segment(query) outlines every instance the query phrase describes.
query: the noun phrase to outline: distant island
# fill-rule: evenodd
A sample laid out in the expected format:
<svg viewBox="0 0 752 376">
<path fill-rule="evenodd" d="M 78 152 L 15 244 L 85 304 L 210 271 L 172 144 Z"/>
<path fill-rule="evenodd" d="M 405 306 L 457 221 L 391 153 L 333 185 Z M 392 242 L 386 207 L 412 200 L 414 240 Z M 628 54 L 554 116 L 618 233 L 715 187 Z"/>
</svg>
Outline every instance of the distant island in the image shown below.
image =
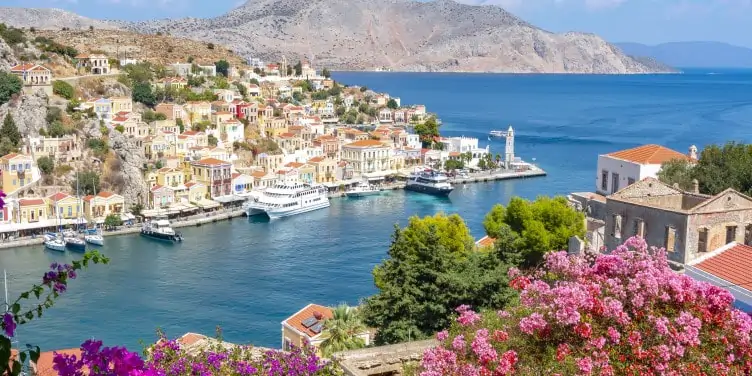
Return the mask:
<svg viewBox="0 0 752 376">
<path fill-rule="evenodd" d="M 58 30 L 67 29 L 112 29 L 149 34 L 168 34 L 220 45 L 242 55 L 267 61 L 284 56 L 290 61 L 308 60 L 321 67 L 345 70 L 373 70 L 375 66 L 394 71 L 542 73 L 578 73 L 619 74 L 676 72 L 673 68 L 651 60 L 633 58 L 595 34 L 581 32 L 551 33 L 529 23 L 497 6 L 487 5 L 468 5 L 449 0 L 425 2 L 410 0 L 353 0 L 345 2 L 330 0 L 252 0 L 218 17 L 153 20 L 137 22 L 94 20 L 58 9 L 0 8 L 0 21 L 15 27 Z"/>
<path fill-rule="evenodd" d="M 752 68 L 752 49 L 720 42 L 700 41 L 689 41 L 687 42 L 673 42 L 654 45 L 648 45 L 636 43 L 615 43 L 625 54 L 640 58 L 650 58 L 670 66 L 686 68 Z"/>
</svg>

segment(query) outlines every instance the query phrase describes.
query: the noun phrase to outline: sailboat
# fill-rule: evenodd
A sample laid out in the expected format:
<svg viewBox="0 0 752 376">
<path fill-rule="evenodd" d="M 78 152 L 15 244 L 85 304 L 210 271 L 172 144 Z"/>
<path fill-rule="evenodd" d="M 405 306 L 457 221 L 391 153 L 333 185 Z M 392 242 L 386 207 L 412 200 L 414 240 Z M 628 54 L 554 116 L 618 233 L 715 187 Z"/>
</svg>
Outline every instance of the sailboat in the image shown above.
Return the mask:
<svg viewBox="0 0 752 376">
<path fill-rule="evenodd" d="M 86 242 L 78 237 L 75 231 L 71 232 L 65 232 L 63 240 L 65 241 L 65 245 L 72 250 L 79 251 L 85 251 L 86 247 Z M 80 199 L 78 183 L 79 182 L 78 177 L 78 173 L 76 177 L 77 183 L 77 196 L 79 200 L 79 206 L 80 204 Z M 75 226 L 79 225 L 78 219 Z M 80 210 L 79 212 L 79 218 L 80 220 Z"/>
<path fill-rule="evenodd" d="M 45 240 L 44 244 L 46 249 L 63 252 L 66 250 L 66 244 L 61 237 L 61 234 L 59 233 L 49 233 L 45 234 Z M 56 204 L 55 210 L 58 221 L 58 232 L 60 229 L 60 218 L 59 211 Z"/>
<path fill-rule="evenodd" d="M 85 242 L 96 245 L 102 246 L 104 245 L 104 241 L 103 237 L 97 228 L 95 227 L 94 229 L 88 230 L 88 232 L 84 237 Z M 93 183 L 94 193 L 96 196 L 96 187 Z"/>
</svg>

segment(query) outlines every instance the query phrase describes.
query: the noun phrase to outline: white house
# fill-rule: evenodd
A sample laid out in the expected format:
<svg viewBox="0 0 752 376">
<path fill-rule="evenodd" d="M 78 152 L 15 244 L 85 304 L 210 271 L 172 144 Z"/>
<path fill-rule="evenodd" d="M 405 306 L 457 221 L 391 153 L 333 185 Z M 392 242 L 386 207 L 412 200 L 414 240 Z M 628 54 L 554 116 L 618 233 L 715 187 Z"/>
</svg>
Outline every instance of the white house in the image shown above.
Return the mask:
<svg viewBox="0 0 752 376">
<path fill-rule="evenodd" d="M 232 182 L 231 186 L 232 190 L 232 194 L 236 195 L 249 193 L 253 188 L 254 178 L 250 175 L 238 173 L 232 173 Z"/>
<path fill-rule="evenodd" d="M 422 148 L 422 144 L 420 140 L 420 136 L 416 134 L 408 134 L 406 139 L 407 145 L 407 147 L 415 149 L 420 149 Z"/>
<path fill-rule="evenodd" d="M 752 274 L 752 246 L 732 242 L 716 250 L 696 259 L 685 265 L 685 275 L 689 276 L 698 281 L 704 281 L 727 290 L 735 297 L 734 305 L 739 309 L 748 313 L 752 312 L 752 291 L 750 291 L 749 279 Z"/>
<path fill-rule="evenodd" d="M 230 144 L 236 142 L 242 142 L 245 140 L 244 127 L 243 123 L 242 123 L 236 119 L 228 119 L 220 123 L 220 135 L 221 139 Z"/>
<path fill-rule="evenodd" d="M 381 142 L 374 140 L 362 140 L 347 144 L 342 146 L 342 154 L 341 159 L 354 167 L 354 173 L 358 175 L 365 173 L 388 171 L 391 167 L 390 148 Z"/>
<path fill-rule="evenodd" d="M 659 145 L 651 144 L 603 155 L 599 155 L 597 165 L 596 192 L 603 195 L 609 195 L 647 177 L 657 178 L 657 174 L 660 170 L 662 164 L 671 160 L 678 159 L 693 161 L 697 159 L 697 149 L 694 145 L 689 148 L 689 154 L 687 155 Z"/>
</svg>

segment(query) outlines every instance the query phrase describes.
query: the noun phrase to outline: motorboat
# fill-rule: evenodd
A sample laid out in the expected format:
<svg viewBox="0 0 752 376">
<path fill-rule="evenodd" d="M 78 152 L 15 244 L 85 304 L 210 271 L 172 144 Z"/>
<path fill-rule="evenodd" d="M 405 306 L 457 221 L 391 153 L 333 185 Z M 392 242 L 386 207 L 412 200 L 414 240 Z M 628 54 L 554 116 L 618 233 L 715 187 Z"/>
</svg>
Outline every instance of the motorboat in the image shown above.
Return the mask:
<svg viewBox="0 0 752 376">
<path fill-rule="evenodd" d="M 140 233 L 142 236 L 158 240 L 172 242 L 182 242 L 183 238 L 181 233 L 175 232 L 167 218 L 156 218 L 150 221 L 144 222 Z"/>
<path fill-rule="evenodd" d="M 46 249 L 54 250 L 55 251 L 64 252 L 66 249 L 66 243 L 61 238 L 57 237 L 54 238 L 45 240 L 44 244 Z"/>
<path fill-rule="evenodd" d="M 104 241 L 103 236 L 95 229 L 91 229 L 93 230 L 88 230 L 87 234 L 84 237 L 85 242 L 95 245 L 103 246 L 104 245 Z"/>
<path fill-rule="evenodd" d="M 345 194 L 348 197 L 362 197 L 376 195 L 380 194 L 382 190 L 380 187 L 372 185 L 358 185 L 346 191 Z"/>
<path fill-rule="evenodd" d="M 83 240 L 77 237 L 64 237 L 63 239 L 66 246 L 68 248 L 75 251 L 85 251 L 86 249 L 86 242 Z"/>
<path fill-rule="evenodd" d="M 452 192 L 454 188 L 448 181 L 447 176 L 443 173 L 433 170 L 428 169 L 423 171 L 412 174 L 407 181 L 405 188 L 407 190 L 439 196 L 447 196 Z"/>
<path fill-rule="evenodd" d="M 502 138 L 507 136 L 507 132 L 505 131 L 493 130 L 489 132 L 490 137 L 497 137 Z"/>
<path fill-rule="evenodd" d="M 285 181 L 268 188 L 261 192 L 261 195 L 253 200 L 246 202 L 243 207 L 249 217 L 256 215 L 265 214 L 271 219 L 275 219 L 294 215 L 329 207 L 330 203 L 327 194 L 327 189 L 322 185 L 317 185 L 296 181 Z"/>
</svg>

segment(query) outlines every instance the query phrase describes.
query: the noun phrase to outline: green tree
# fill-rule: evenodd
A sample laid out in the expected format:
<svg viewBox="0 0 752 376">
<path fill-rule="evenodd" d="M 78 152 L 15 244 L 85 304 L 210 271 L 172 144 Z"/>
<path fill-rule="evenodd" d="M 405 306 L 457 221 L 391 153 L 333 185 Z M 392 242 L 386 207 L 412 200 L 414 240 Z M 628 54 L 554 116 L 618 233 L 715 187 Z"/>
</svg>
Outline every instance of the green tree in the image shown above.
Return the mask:
<svg viewBox="0 0 752 376">
<path fill-rule="evenodd" d="M 210 134 L 207 138 L 209 146 L 216 147 L 218 143 L 218 141 L 216 137 L 214 135 Z"/>
<path fill-rule="evenodd" d="M 693 165 L 688 160 L 674 159 L 662 164 L 661 169 L 657 174 L 659 180 L 670 185 L 678 184 L 681 189 L 687 190 L 691 190 L 693 186 L 693 182 L 694 178 L 693 173 Z"/>
<path fill-rule="evenodd" d="M 430 117 L 422 123 L 416 125 L 414 129 L 419 136 L 424 148 L 430 148 L 434 141 L 434 138 L 439 136 L 439 126 L 437 121 L 435 117 Z"/>
<path fill-rule="evenodd" d="M 153 80 L 154 76 L 153 70 L 151 64 L 147 62 L 142 62 L 142 63 L 126 65 L 123 69 L 125 72 L 129 86 L 133 87 L 137 83 L 148 83 Z"/>
<path fill-rule="evenodd" d="M 483 223 L 487 234 L 493 238 L 500 238 L 507 230 L 506 225 L 514 235 L 516 244 L 514 246 L 522 251 L 526 259 L 526 266 L 536 265 L 541 261 L 544 254 L 550 251 L 566 249 L 569 239 L 573 236 L 583 237 L 585 233 L 585 225 L 584 214 L 577 211 L 568 205 L 567 199 L 561 196 L 552 197 L 540 196 L 533 202 L 517 197 L 513 197 L 507 207 L 500 205 L 495 205 L 485 218 Z"/>
<path fill-rule="evenodd" d="M 118 214 L 113 213 L 106 216 L 104 222 L 104 226 L 109 229 L 114 229 L 122 225 L 123 222 L 121 216 Z"/>
<path fill-rule="evenodd" d="M 337 352 L 351 350 L 365 347 L 365 342 L 363 338 L 359 336 L 365 332 L 366 328 L 359 316 L 357 309 L 350 307 L 345 304 L 341 304 L 333 309 L 333 317 L 325 321 L 320 348 L 324 356 L 328 357 Z"/>
<path fill-rule="evenodd" d="M 53 93 L 68 100 L 72 99 L 75 93 L 73 86 L 68 83 L 64 81 L 59 80 L 53 82 Z"/>
<path fill-rule="evenodd" d="M 55 137 L 55 138 L 64 136 L 65 135 L 69 132 L 60 120 L 54 120 L 47 128 L 47 133 L 49 137 Z"/>
<path fill-rule="evenodd" d="M 39 158 L 38 157 L 37 164 L 38 168 L 40 169 L 43 174 L 47 175 L 51 174 L 54 170 L 55 164 L 54 165 L 54 160 L 48 156 L 43 156 Z"/>
<path fill-rule="evenodd" d="M 0 129 L 0 138 L 4 140 L 8 139 L 15 149 L 19 146 L 22 137 L 18 129 L 12 116 L 8 112 L 4 119 L 2 127 Z"/>
<path fill-rule="evenodd" d="M 145 82 L 140 82 L 133 85 L 132 98 L 135 102 L 138 102 L 150 107 L 156 106 L 156 97 L 153 92 L 150 84 Z"/>
<path fill-rule="evenodd" d="M 221 76 L 218 76 L 214 78 L 214 87 L 218 89 L 229 89 L 229 84 L 226 78 Z"/>
<path fill-rule="evenodd" d="M 464 164 L 463 161 L 454 159 L 447 159 L 445 163 L 444 168 L 446 171 L 455 170 L 459 170 L 464 168 Z"/>
<path fill-rule="evenodd" d="M 9 101 L 13 95 L 20 93 L 22 88 L 23 84 L 20 78 L 15 75 L 5 71 L 0 71 L 0 105 L 1 105 Z"/>
<path fill-rule="evenodd" d="M 76 192 L 77 187 L 81 195 L 93 195 L 97 192 L 101 192 L 100 179 L 99 175 L 96 171 L 89 170 L 77 173 L 76 178 L 71 184 L 72 191 Z"/>
<path fill-rule="evenodd" d="M 365 300 L 363 307 L 364 322 L 371 327 L 379 327 L 376 339 L 377 345 L 426 338 L 449 326 L 453 309 L 462 304 L 471 304 L 477 309 L 488 307 L 502 308 L 515 294 L 508 288 L 507 273 L 509 266 L 503 263 L 494 252 L 474 252 L 474 245 L 464 222 L 456 215 L 450 216 L 439 215 L 422 219 L 413 217 L 405 229 L 395 228 L 387 259 L 373 270 L 374 279 L 379 292 Z"/>
<path fill-rule="evenodd" d="M 246 86 L 239 82 L 234 82 L 233 84 L 237 89 L 240 94 L 243 98 L 246 98 L 248 94 L 248 90 Z"/>
<path fill-rule="evenodd" d="M 331 73 L 328 68 L 324 68 L 322 71 L 322 76 L 323 76 L 328 79 L 329 78 L 331 77 Z"/>
<path fill-rule="evenodd" d="M 302 62 L 299 60 L 294 66 L 294 70 L 295 76 L 302 76 Z"/>
<path fill-rule="evenodd" d="M 221 76 L 228 77 L 229 73 L 230 63 L 223 59 L 218 61 L 214 63 L 217 73 L 223 75 Z"/>
<path fill-rule="evenodd" d="M 399 107 L 395 99 L 392 98 L 391 97 L 387 103 L 387 107 L 391 109 L 396 109 Z"/>
</svg>

